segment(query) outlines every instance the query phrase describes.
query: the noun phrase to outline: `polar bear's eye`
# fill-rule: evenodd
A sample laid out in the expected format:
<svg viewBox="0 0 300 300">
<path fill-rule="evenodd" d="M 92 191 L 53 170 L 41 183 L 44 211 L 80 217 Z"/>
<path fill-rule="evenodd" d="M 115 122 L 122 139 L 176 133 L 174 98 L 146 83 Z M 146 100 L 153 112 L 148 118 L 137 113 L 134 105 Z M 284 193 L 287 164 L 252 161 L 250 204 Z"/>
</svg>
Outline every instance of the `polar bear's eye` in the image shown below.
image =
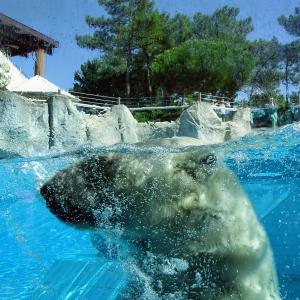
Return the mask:
<svg viewBox="0 0 300 300">
<path fill-rule="evenodd" d="M 217 160 L 216 156 L 213 154 L 209 154 L 209 155 L 201 159 L 200 163 L 207 165 L 215 165 Z"/>
</svg>

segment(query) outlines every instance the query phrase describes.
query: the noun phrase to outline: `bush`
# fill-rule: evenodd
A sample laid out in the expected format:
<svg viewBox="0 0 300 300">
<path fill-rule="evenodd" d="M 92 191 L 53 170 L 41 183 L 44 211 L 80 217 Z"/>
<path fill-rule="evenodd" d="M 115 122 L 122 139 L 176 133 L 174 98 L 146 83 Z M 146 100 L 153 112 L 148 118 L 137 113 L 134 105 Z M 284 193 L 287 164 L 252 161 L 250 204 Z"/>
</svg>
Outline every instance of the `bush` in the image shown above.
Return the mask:
<svg viewBox="0 0 300 300">
<path fill-rule="evenodd" d="M 148 122 L 156 122 L 169 121 L 173 121 L 177 119 L 180 115 L 182 111 L 182 109 L 180 109 L 171 111 L 161 110 L 146 111 L 140 112 L 133 112 L 133 115 L 135 119 L 139 122 L 143 123 Z"/>
<path fill-rule="evenodd" d="M 275 104 L 278 108 L 280 110 L 284 110 L 288 109 L 288 105 L 283 95 L 282 95 L 275 91 L 273 91 L 266 94 L 256 95 L 251 98 L 250 103 L 252 107 L 264 107 L 271 104 L 273 99 L 273 104 Z"/>
</svg>

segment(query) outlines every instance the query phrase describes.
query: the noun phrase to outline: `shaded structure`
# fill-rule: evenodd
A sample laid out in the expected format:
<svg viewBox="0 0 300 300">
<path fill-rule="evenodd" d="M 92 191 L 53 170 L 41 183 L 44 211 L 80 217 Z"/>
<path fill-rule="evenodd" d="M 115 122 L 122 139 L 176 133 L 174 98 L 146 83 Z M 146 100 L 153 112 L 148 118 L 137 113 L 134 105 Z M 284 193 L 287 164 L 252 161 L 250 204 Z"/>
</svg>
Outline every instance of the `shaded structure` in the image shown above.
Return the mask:
<svg viewBox="0 0 300 300">
<path fill-rule="evenodd" d="M 59 42 L 9 17 L 1 13 L 0 14 L 0 49 L 6 53 L 11 56 L 22 56 L 27 57 L 29 53 L 36 52 L 35 75 L 44 76 L 44 59 L 45 53 L 49 55 L 53 55 L 53 50 L 59 46 Z"/>
</svg>

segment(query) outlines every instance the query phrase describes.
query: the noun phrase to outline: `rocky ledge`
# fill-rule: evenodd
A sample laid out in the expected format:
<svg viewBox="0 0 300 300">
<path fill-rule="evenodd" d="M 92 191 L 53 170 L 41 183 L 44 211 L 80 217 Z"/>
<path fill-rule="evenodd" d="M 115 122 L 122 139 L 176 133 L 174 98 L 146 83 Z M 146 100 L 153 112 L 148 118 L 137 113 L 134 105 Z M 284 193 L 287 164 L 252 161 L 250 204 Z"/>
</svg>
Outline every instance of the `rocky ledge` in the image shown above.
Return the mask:
<svg viewBox="0 0 300 300">
<path fill-rule="evenodd" d="M 185 136 L 199 139 L 201 144 L 208 144 L 221 143 L 230 139 L 235 139 L 250 133 L 250 109 L 240 109 L 234 116 L 232 121 L 224 122 L 220 119 L 208 103 L 198 103 L 184 110 L 176 122 L 139 123 L 135 120 L 129 109 L 123 105 L 117 105 L 103 115 L 91 115 L 78 111 L 74 102 L 70 98 L 60 95 L 54 95 L 45 102 L 37 102 L 12 92 L 2 91 L 0 95 L 0 153 L 2 158 L 12 155 L 30 156 L 47 153 L 51 147 L 60 151 L 70 151 L 82 146 L 87 145 L 94 147 L 109 146 L 120 143 L 137 143 L 159 138 L 169 138 L 177 136 Z"/>
</svg>

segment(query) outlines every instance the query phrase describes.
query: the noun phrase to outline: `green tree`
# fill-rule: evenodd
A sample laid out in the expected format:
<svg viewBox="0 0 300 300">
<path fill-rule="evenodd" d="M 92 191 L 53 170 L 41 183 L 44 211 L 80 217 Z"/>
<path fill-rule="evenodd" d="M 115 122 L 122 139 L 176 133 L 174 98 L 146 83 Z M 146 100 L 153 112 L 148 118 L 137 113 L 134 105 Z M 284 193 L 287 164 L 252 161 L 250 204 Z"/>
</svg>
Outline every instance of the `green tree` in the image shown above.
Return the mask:
<svg viewBox="0 0 300 300">
<path fill-rule="evenodd" d="M 82 92 L 95 94 L 117 96 L 124 96 L 125 84 L 124 78 L 125 74 L 126 66 L 122 66 L 122 62 L 118 61 L 114 56 L 114 59 L 95 59 L 87 62 L 81 65 L 80 71 L 76 72 L 74 77 L 75 81 L 74 86 L 74 90 Z"/>
<path fill-rule="evenodd" d="M 185 15 L 177 13 L 173 18 L 169 19 L 167 26 L 169 26 L 169 31 L 168 29 L 169 35 L 171 48 L 179 45 L 183 43 L 192 38 L 193 34 L 193 24 L 189 17 Z"/>
<path fill-rule="evenodd" d="M 280 109 L 283 110 L 287 108 L 287 104 L 285 100 L 284 96 L 277 91 L 273 90 L 275 91 L 269 91 L 269 93 L 267 94 L 265 93 L 252 95 L 251 99 L 250 100 L 250 105 L 253 107 L 262 107 L 262 108 L 266 107 L 266 105 L 274 104 L 275 105 Z"/>
<path fill-rule="evenodd" d="M 240 46 L 220 41 L 190 40 L 157 56 L 152 65 L 153 73 L 155 78 L 168 93 L 189 93 L 196 90 L 205 91 L 227 96 L 233 96 L 248 80 L 255 63 L 249 52 Z"/>
<path fill-rule="evenodd" d="M 297 7 L 296 6 L 294 15 L 291 15 L 287 17 L 283 15 L 278 18 L 279 24 L 282 25 L 289 34 L 299 37 L 300 35 L 300 7 Z"/>
<path fill-rule="evenodd" d="M 163 51 L 166 47 L 165 43 L 164 22 L 164 16 L 156 11 L 154 11 L 146 15 L 142 13 L 137 16 L 136 21 L 136 25 L 139 29 L 137 35 L 137 43 L 135 59 L 135 69 L 138 74 L 141 70 L 145 75 L 146 89 L 146 95 L 151 96 L 153 92 L 151 76 L 151 64 L 155 56 Z"/>
<path fill-rule="evenodd" d="M 166 50 L 175 47 L 192 38 L 192 23 L 188 17 L 182 14 L 177 14 L 171 18 L 168 14 L 160 13 L 156 11 L 146 16 L 141 15 L 141 20 L 138 26 L 141 35 L 138 41 L 140 51 L 136 58 L 137 72 L 139 68 L 144 68 L 146 76 L 146 93 L 150 97 L 153 93 L 151 74 L 151 64 L 156 56 Z"/>
<path fill-rule="evenodd" d="M 107 56 L 115 56 L 118 60 L 122 60 L 121 66 L 125 64 L 125 75 L 126 95 L 130 97 L 131 89 L 131 73 L 134 67 L 134 56 L 140 48 L 141 38 L 143 41 L 146 35 L 143 31 L 148 26 L 147 21 L 142 24 L 147 26 L 141 26 L 143 18 L 148 20 L 148 16 L 153 13 L 154 5 L 153 0 L 126 0 L 122 1 L 118 0 L 98 0 L 100 6 L 101 6 L 105 9 L 107 17 L 104 16 L 96 18 L 89 16 L 86 17 L 86 21 L 89 26 L 95 30 L 94 34 L 91 37 L 90 35 L 76 36 L 76 39 L 79 46 L 95 50 L 100 50 L 101 54 Z"/>
<path fill-rule="evenodd" d="M 245 41 L 248 34 L 254 30 L 251 18 L 238 19 L 239 12 L 239 8 L 233 7 L 225 6 L 219 9 L 218 9 L 211 15 L 205 15 L 201 13 L 196 13 L 193 18 L 194 28 L 194 37 L 198 39 L 215 40 L 219 39 L 222 40 L 234 42 L 241 42 Z"/>
<path fill-rule="evenodd" d="M 282 45 L 280 50 L 281 60 L 280 64 L 280 68 L 282 72 L 282 83 L 283 83 L 285 87 L 286 100 L 288 103 L 290 86 L 293 85 L 298 85 L 300 81 L 299 75 L 300 55 L 300 40 L 297 40 L 297 41 L 290 42 L 292 43 Z"/>
<path fill-rule="evenodd" d="M 249 98 L 251 99 L 258 94 L 263 94 L 267 96 L 267 97 L 271 97 L 271 95 L 278 87 L 280 83 L 281 75 L 279 68 L 279 64 L 281 59 L 280 50 L 281 46 L 277 38 L 274 38 L 270 41 L 262 40 L 262 39 L 252 42 L 249 49 L 251 53 L 256 59 L 256 64 L 251 76 L 251 79 L 249 83 Z"/>
<path fill-rule="evenodd" d="M 298 39 L 288 44 L 282 45 L 281 50 L 281 62 L 280 66 L 282 73 L 282 83 L 284 84 L 286 92 L 286 101 L 288 102 L 290 86 L 294 86 L 299 85 L 300 79 L 300 40 Z M 283 15 L 278 18 L 279 24 L 283 26 L 288 33 L 296 37 L 300 37 L 300 8 L 296 6 L 294 15 L 290 15 L 287 17 Z"/>
<path fill-rule="evenodd" d="M 96 60 L 90 61 L 82 65 L 81 70 L 75 73 L 75 88 L 91 92 L 93 88 L 97 93 L 109 92 L 113 95 L 132 95 L 137 96 L 146 94 L 150 96 L 157 93 L 157 89 L 162 85 L 158 79 L 157 70 L 152 71 L 153 62 L 157 56 L 167 50 L 177 47 L 190 40 L 200 39 L 215 40 L 225 40 L 232 54 L 230 43 L 238 44 L 236 48 L 244 51 L 246 36 L 253 28 L 251 18 L 238 19 L 239 10 L 228 6 L 218 9 L 214 14 L 207 16 L 200 14 L 196 14 L 193 20 L 182 14 L 176 14 L 173 18 L 168 14 L 158 12 L 154 7 L 153 0 L 98 0 L 100 6 L 104 8 L 106 12 L 105 16 L 94 18 L 87 15 L 86 22 L 94 31 L 93 35 L 75 36 L 79 46 L 100 51 L 100 57 Z M 207 91 L 219 89 L 214 86 L 214 79 L 210 78 L 203 81 L 207 81 Z M 213 52 L 215 56 L 211 61 L 222 60 L 222 55 L 227 55 L 226 50 L 221 53 Z M 163 83 L 172 75 L 166 70 L 167 74 L 161 75 Z M 156 80 L 151 79 L 153 73 Z M 119 82 L 124 77 L 124 83 Z M 189 86 L 189 79 L 185 78 Z M 176 88 L 183 84 L 183 80 Z M 239 82 L 238 77 L 234 82 Z M 168 88 L 171 92 L 174 88 Z M 231 86 L 231 90 L 236 89 Z M 238 67 L 242 69 L 243 65 Z M 179 88 L 183 90 L 184 86 Z"/>
</svg>

